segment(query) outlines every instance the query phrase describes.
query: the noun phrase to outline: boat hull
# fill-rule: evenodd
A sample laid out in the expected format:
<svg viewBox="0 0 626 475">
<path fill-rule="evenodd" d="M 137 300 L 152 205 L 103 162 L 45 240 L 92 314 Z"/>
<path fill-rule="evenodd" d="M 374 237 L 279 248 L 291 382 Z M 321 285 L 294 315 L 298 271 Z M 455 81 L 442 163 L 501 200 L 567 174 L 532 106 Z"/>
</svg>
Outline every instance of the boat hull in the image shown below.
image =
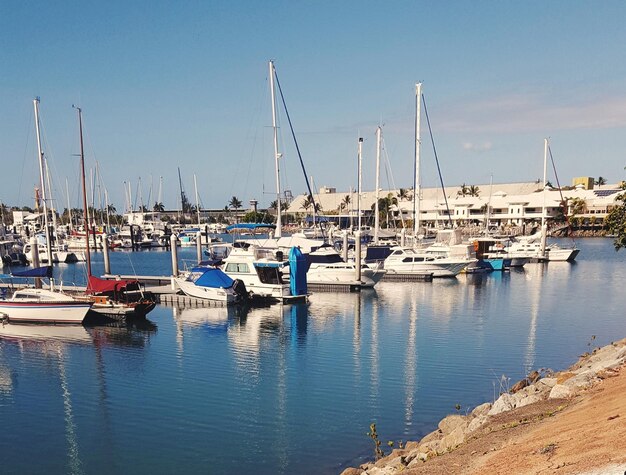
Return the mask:
<svg viewBox="0 0 626 475">
<path fill-rule="evenodd" d="M 182 278 L 176 278 L 175 281 L 178 286 L 187 296 L 226 303 L 234 303 L 236 299 L 236 295 L 232 289 L 199 286 Z"/>
<path fill-rule="evenodd" d="M 0 313 L 6 314 L 10 322 L 35 323 L 66 324 L 77 324 L 82 323 L 87 313 L 91 307 L 91 303 L 80 302 L 76 301 L 58 302 L 22 302 L 0 301 Z"/>
</svg>

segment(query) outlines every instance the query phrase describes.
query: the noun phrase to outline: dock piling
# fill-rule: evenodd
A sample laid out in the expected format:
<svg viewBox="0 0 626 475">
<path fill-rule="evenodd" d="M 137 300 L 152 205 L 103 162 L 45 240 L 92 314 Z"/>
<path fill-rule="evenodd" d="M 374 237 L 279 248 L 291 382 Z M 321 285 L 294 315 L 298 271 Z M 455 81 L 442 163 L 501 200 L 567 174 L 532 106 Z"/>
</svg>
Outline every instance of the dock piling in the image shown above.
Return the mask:
<svg viewBox="0 0 626 475">
<path fill-rule="evenodd" d="M 197 258 L 197 262 L 199 265 L 202 260 L 202 235 L 200 231 L 199 230 L 196 234 L 196 244 Z"/>
<path fill-rule="evenodd" d="M 357 282 L 361 280 L 361 232 L 360 230 L 355 233 L 355 278 Z"/>
<path fill-rule="evenodd" d="M 175 234 L 172 234 L 170 237 L 171 254 L 172 270 L 172 274 L 174 277 L 178 277 L 179 273 L 178 261 L 176 241 L 177 238 Z"/>
<path fill-rule="evenodd" d="M 102 235 L 103 248 L 104 268 L 105 275 L 106 274 L 111 274 L 110 258 L 109 253 L 108 241 L 108 237 L 106 233 Z"/>
</svg>

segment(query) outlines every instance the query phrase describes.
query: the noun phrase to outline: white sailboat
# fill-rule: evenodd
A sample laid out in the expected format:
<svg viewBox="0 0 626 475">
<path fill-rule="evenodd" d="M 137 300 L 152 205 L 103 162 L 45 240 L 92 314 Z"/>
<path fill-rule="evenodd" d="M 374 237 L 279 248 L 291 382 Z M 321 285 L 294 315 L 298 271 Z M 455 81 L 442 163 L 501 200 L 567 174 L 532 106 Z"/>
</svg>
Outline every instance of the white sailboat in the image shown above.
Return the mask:
<svg viewBox="0 0 626 475">
<path fill-rule="evenodd" d="M 564 248 L 555 244 L 547 245 L 547 205 L 546 207 L 547 174 L 548 138 L 544 142 L 543 188 L 543 199 L 541 225 L 541 229 L 538 233 L 528 236 L 519 237 L 512 241 L 508 248 L 510 257 L 525 257 L 541 261 L 574 261 L 580 251 L 576 246 L 569 248 Z"/>
<path fill-rule="evenodd" d="M 55 290 L 51 279 L 50 289 L 34 288 L 25 288 L 15 291 L 11 297 L 0 301 L 0 314 L 11 322 L 46 323 L 66 323 L 81 324 L 93 303 L 79 300 L 65 293 Z M 42 191 L 45 198 L 43 173 L 44 167 L 40 135 L 39 116 L 39 97 L 33 100 L 34 107 L 40 170 Z M 46 251 L 48 256 L 52 256 L 48 230 L 47 207 L 44 199 L 43 204 L 46 241 Z M 47 277 L 51 277 L 51 266 L 48 270 Z"/>
</svg>

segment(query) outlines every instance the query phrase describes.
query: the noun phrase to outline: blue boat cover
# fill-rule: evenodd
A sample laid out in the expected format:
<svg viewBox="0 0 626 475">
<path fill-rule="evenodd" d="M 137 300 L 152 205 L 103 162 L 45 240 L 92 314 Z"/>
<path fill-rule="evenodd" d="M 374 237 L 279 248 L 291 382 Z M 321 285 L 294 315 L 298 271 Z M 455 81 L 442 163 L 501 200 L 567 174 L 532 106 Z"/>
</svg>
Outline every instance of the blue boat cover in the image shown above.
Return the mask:
<svg viewBox="0 0 626 475">
<path fill-rule="evenodd" d="M 23 271 L 15 272 L 11 275 L 14 277 L 32 277 L 47 278 L 51 278 L 53 274 L 52 266 L 44 266 L 41 267 L 30 269 Z"/>
<path fill-rule="evenodd" d="M 307 285 L 306 274 L 308 270 L 308 261 L 305 255 L 301 251 L 300 249 L 294 246 L 290 249 L 289 254 L 290 276 L 290 289 L 292 296 L 306 295 L 307 291 Z"/>
<path fill-rule="evenodd" d="M 197 267 L 192 269 L 192 273 L 203 273 L 193 282 L 198 286 L 213 288 L 230 288 L 234 282 L 229 276 L 219 269 L 211 267 L 207 268 Z"/>
</svg>

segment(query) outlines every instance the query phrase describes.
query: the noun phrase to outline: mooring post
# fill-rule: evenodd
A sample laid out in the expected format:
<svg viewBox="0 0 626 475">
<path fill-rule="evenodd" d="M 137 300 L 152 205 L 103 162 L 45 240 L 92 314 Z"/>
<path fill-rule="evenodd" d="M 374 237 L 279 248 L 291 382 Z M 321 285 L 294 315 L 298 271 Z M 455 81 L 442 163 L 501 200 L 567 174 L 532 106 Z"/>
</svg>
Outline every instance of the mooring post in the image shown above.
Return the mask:
<svg viewBox="0 0 626 475">
<path fill-rule="evenodd" d="M 197 262 L 199 265 L 202 260 L 202 234 L 199 230 L 196 234 L 196 244 L 197 258 Z"/>
<path fill-rule="evenodd" d="M 348 234 L 347 230 L 344 230 L 343 236 L 342 255 L 344 262 L 347 262 L 348 258 Z"/>
<path fill-rule="evenodd" d="M 106 233 L 105 232 L 102 236 L 103 249 L 104 267 L 104 273 L 107 274 L 111 274 L 111 270 L 109 252 L 108 241 L 108 237 Z"/>
<path fill-rule="evenodd" d="M 179 274 L 178 261 L 176 241 L 177 237 L 173 233 L 170 237 L 171 254 L 172 270 L 172 275 L 177 278 Z"/>
<path fill-rule="evenodd" d="M 400 246 L 404 247 L 406 242 L 406 229 L 404 228 L 403 227 L 400 233 Z M 417 242 L 414 242 L 414 245 L 417 245 Z"/>
</svg>

